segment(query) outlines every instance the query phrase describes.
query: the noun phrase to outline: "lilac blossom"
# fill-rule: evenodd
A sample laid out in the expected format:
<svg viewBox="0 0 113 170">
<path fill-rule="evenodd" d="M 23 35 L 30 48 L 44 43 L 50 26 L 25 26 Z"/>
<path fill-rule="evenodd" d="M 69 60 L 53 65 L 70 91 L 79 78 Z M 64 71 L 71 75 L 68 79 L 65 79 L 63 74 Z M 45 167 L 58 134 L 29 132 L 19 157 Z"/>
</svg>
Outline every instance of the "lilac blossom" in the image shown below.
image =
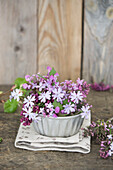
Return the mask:
<svg viewBox="0 0 113 170">
<path fill-rule="evenodd" d="M 88 106 L 82 106 L 81 111 L 83 112 L 81 114 L 82 118 L 86 117 L 86 119 L 87 119 L 90 113 L 90 109 L 89 111 L 90 107 Z"/>
<path fill-rule="evenodd" d="M 55 108 L 55 113 L 59 113 L 60 109 L 58 106 Z"/>
<path fill-rule="evenodd" d="M 40 101 L 41 99 L 41 102 L 45 103 L 47 99 L 50 100 L 50 94 L 52 94 L 48 91 L 46 92 L 44 92 L 40 94 L 39 99 Z"/>
<path fill-rule="evenodd" d="M 25 105 L 25 107 L 30 107 L 28 106 L 32 107 L 34 105 L 35 97 L 35 96 L 30 95 L 29 97 L 28 95 L 26 99 L 25 97 L 23 102 Z"/>
<path fill-rule="evenodd" d="M 20 100 L 20 98 L 23 94 L 21 90 L 19 89 L 14 89 L 11 93 L 10 98 L 9 96 L 11 102 L 12 97 L 13 98 L 18 101 Z"/>
<path fill-rule="evenodd" d="M 63 106 L 64 108 L 64 112 L 68 114 L 71 112 L 75 112 L 74 106 L 75 105 L 70 103 L 68 104 L 67 104 Z"/>
<path fill-rule="evenodd" d="M 22 119 L 21 120 L 25 126 L 30 124 L 31 122 L 36 120 L 36 121 L 42 116 L 47 117 L 51 116 L 55 118 L 58 116 L 62 116 L 60 115 L 63 114 L 69 116 L 80 114 L 84 117 L 87 116 L 90 111 L 91 106 L 88 106 L 86 99 L 85 99 L 89 92 L 89 86 L 84 80 L 80 80 L 80 78 L 78 78 L 76 83 L 72 82 L 72 80 L 64 80 L 66 81 L 60 83 L 57 79 L 58 75 L 54 69 L 50 67 L 47 67 L 48 72 L 46 76 L 42 76 L 38 73 L 39 74 L 33 74 L 32 76 L 28 75 L 25 76 L 27 83 L 25 83 L 21 86 L 25 89 L 24 92 L 25 95 L 21 98 L 20 98 L 23 104 L 22 114 L 21 112 Z M 28 113 L 30 113 L 30 117 L 26 115 L 28 115 Z M 28 109 L 31 108 L 31 110 Z"/>
<path fill-rule="evenodd" d="M 77 84 L 81 86 L 82 85 L 84 80 L 80 80 L 80 78 L 77 79 Z"/>
<path fill-rule="evenodd" d="M 63 97 L 64 97 L 65 94 L 60 87 L 58 89 L 54 89 L 53 92 L 53 96 L 52 94 L 53 99 L 56 99 L 58 101 L 56 102 L 61 102 Z"/>
<path fill-rule="evenodd" d="M 29 120 L 32 120 L 30 119 L 35 120 L 36 116 L 36 113 L 31 112 L 34 110 L 30 107 L 28 108 L 23 108 L 22 110 L 24 111 L 23 114 L 26 118 L 27 116 Z"/>
<path fill-rule="evenodd" d="M 105 84 L 101 82 L 101 83 L 98 84 L 98 83 L 91 84 L 92 89 L 98 91 L 106 91 L 110 89 L 110 86 L 109 85 L 105 85 Z"/>
<path fill-rule="evenodd" d="M 83 98 L 83 95 L 79 90 L 76 94 L 75 90 L 74 92 L 71 92 L 71 97 L 70 95 L 71 101 L 73 101 L 78 104 L 80 99 L 81 102 Z"/>
</svg>

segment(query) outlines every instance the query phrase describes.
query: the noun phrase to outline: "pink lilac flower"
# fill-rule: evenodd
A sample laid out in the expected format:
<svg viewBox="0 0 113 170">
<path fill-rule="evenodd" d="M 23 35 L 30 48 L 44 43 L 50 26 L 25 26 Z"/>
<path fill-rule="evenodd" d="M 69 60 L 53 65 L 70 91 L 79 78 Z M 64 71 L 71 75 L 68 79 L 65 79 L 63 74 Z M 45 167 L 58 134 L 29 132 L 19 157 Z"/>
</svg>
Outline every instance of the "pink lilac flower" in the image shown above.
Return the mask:
<svg viewBox="0 0 113 170">
<path fill-rule="evenodd" d="M 10 100 L 10 102 L 12 98 L 13 98 L 18 101 L 20 100 L 20 98 L 23 94 L 21 90 L 19 89 L 14 89 L 12 93 L 11 91 Z"/>
<path fill-rule="evenodd" d="M 30 75 L 26 75 L 25 77 L 26 81 L 29 81 L 30 79 Z"/>
<path fill-rule="evenodd" d="M 31 85 L 29 85 L 26 83 L 25 83 L 21 86 L 25 89 L 30 89 L 31 87 Z"/>
<path fill-rule="evenodd" d="M 29 97 L 28 95 L 26 99 L 25 97 L 23 103 L 25 104 L 25 108 L 26 107 L 32 106 L 31 107 L 34 105 L 35 97 L 35 96 L 30 95 Z"/>
<path fill-rule="evenodd" d="M 91 84 L 92 89 L 98 91 L 106 91 L 110 89 L 110 86 L 108 85 L 103 84 L 105 83 L 101 83 L 97 84 L 99 83 L 93 83 L 95 84 Z"/>
<path fill-rule="evenodd" d="M 80 78 L 77 79 L 77 84 L 80 85 L 82 85 L 84 80 L 80 80 Z"/>
<path fill-rule="evenodd" d="M 56 99 L 58 101 L 56 102 L 61 102 L 63 97 L 64 97 L 64 93 L 60 87 L 58 89 L 54 89 L 53 92 L 53 96 L 52 94 L 53 99 Z"/>
<path fill-rule="evenodd" d="M 49 101 L 50 99 L 50 94 L 52 94 L 48 91 L 46 92 L 44 92 L 40 94 L 39 99 L 40 101 L 41 99 L 41 102 L 45 103 L 47 98 Z"/>
<path fill-rule="evenodd" d="M 55 114 L 53 114 L 52 117 L 57 118 L 57 115 Z"/>
<path fill-rule="evenodd" d="M 47 68 L 48 72 L 48 75 L 52 69 L 49 65 Z"/>
<path fill-rule="evenodd" d="M 75 104 L 68 103 L 70 104 L 63 105 L 64 109 L 64 112 L 68 114 L 71 112 L 75 112 L 74 105 Z"/>
<path fill-rule="evenodd" d="M 60 109 L 58 106 L 55 108 L 55 113 L 59 113 Z"/>
</svg>

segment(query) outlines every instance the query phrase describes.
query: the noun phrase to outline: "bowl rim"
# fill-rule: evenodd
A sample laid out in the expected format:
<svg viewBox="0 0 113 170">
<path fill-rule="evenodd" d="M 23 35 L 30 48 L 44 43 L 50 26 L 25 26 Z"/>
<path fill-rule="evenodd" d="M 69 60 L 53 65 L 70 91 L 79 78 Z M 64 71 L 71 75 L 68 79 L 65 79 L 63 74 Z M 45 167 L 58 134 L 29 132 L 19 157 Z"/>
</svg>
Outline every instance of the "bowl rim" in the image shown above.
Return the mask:
<svg viewBox="0 0 113 170">
<path fill-rule="evenodd" d="M 61 117 L 55 117 L 57 118 L 51 117 L 46 117 L 48 116 L 44 117 L 43 115 L 40 115 L 41 118 L 54 119 L 54 120 L 57 119 L 55 120 L 62 119 L 72 119 L 76 117 L 80 117 L 79 116 L 83 119 L 85 119 L 81 117 L 81 114 L 77 114 L 79 115 L 68 116 L 66 117 L 67 116 Z"/>
</svg>

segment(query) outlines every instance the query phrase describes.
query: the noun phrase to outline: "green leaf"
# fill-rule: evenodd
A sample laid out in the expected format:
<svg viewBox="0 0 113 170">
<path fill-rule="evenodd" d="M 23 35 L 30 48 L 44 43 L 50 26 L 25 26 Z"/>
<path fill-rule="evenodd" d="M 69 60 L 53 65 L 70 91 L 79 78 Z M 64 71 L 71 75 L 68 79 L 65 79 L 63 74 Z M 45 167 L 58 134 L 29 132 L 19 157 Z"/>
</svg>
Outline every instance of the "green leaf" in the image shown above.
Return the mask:
<svg viewBox="0 0 113 170">
<path fill-rule="evenodd" d="M 39 74 L 37 75 L 45 80 L 48 80 Z"/>
<path fill-rule="evenodd" d="M 38 92 L 39 96 L 41 93 L 39 90 Z"/>
<path fill-rule="evenodd" d="M 32 90 L 32 89 L 27 90 L 22 87 L 21 90 L 23 92 L 23 96 L 28 96 L 29 94 Z"/>
<path fill-rule="evenodd" d="M 59 115 L 58 113 L 59 117 L 61 117 L 70 116 L 67 114 L 63 114 L 59 113 Z"/>
<path fill-rule="evenodd" d="M 4 112 L 12 113 L 16 111 L 17 109 L 18 104 L 17 100 L 12 99 L 11 101 L 9 100 L 7 100 L 4 104 Z"/>
<path fill-rule="evenodd" d="M 55 75 L 56 72 L 54 68 L 52 67 L 51 71 L 50 71 L 49 75 Z"/>
<path fill-rule="evenodd" d="M 65 99 L 63 102 L 63 105 L 65 105 L 69 103 L 68 100 L 69 99 Z"/>
<path fill-rule="evenodd" d="M 53 105 L 55 109 L 57 106 L 60 108 L 61 111 L 63 108 L 62 104 L 58 102 L 55 100 L 54 99 Z"/>
<path fill-rule="evenodd" d="M 0 91 L 0 94 L 3 94 L 3 91 Z"/>
<path fill-rule="evenodd" d="M 24 79 L 26 78 L 20 78 L 20 77 L 16 79 L 15 82 L 14 82 L 17 88 L 21 88 L 19 87 L 23 84 L 28 82 Z"/>
<path fill-rule="evenodd" d="M 0 144 L 3 140 L 4 139 L 0 137 Z"/>
</svg>

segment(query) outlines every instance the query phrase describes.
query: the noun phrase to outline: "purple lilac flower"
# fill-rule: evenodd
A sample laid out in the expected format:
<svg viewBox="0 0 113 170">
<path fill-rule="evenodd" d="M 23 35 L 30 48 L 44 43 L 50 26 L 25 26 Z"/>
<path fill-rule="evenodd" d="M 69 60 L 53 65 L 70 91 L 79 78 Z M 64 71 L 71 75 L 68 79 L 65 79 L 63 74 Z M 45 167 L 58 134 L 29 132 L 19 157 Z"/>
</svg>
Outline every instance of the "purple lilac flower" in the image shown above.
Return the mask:
<svg viewBox="0 0 113 170">
<path fill-rule="evenodd" d="M 95 84 L 91 84 L 92 89 L 98 91 L 106 91 L 110 89 L 110 86 L 108 85 L 103 84 L 105 83 L 101 83 L 97 84 L 99 83 L 93 83 Z"/>
</svg>

